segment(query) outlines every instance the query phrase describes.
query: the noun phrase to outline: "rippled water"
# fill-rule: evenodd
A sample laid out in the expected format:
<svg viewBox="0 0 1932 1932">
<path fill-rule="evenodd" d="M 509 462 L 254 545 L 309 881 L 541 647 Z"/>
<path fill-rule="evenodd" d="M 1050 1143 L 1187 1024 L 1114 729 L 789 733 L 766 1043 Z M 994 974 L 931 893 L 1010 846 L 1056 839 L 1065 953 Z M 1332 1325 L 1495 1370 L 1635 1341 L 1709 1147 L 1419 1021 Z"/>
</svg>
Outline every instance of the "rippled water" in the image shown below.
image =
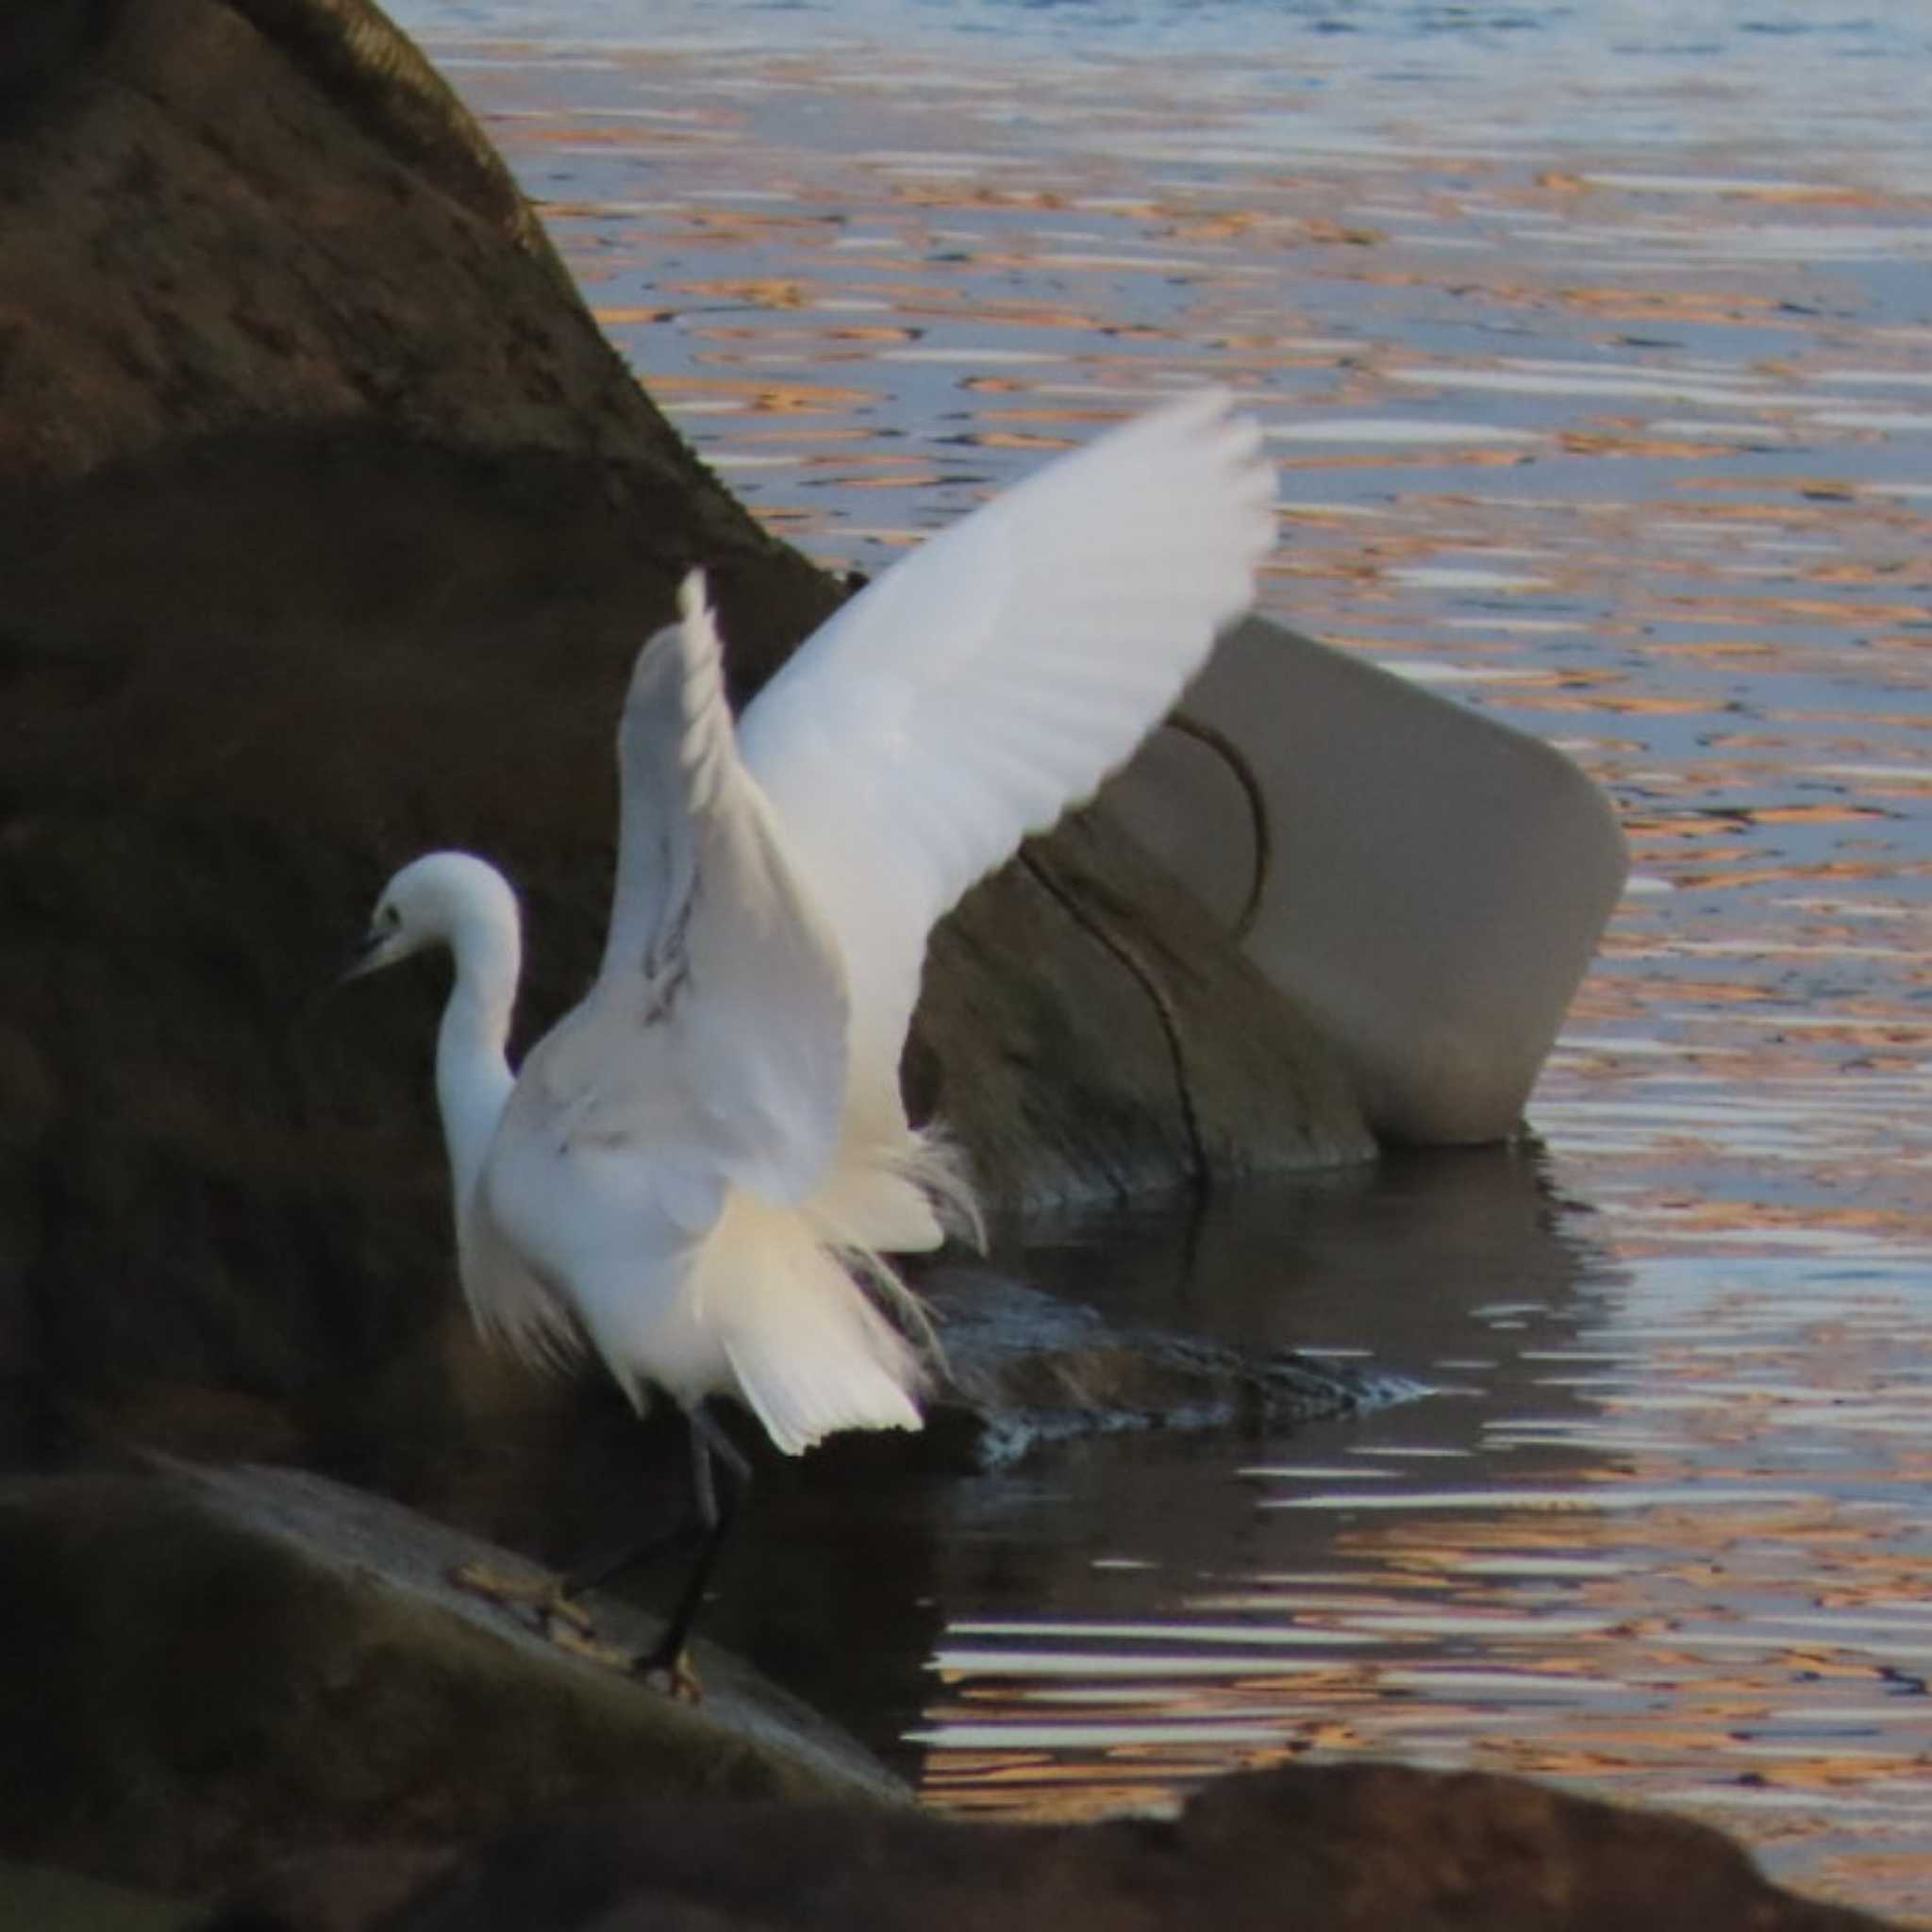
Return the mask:
<svg viewBox="0 0 1932 1932">
<path fill-rule="evenodd" d="M 1263 591 L 1271 613 L 1567 747 L 1619 800 L 1636 876 L 1530 1108 L 1541 1152 L 1445 1156 L 1101 1228 L 1078 1227 L 1008 1265 L 1110 1309 L 1232 1336 L 1354 1349 L 1434 1387 L 1426 1400 L 1282 1440 L 1110 1439 L 920 1491 L 920 1602 L 876 1638 L 867 1724 L 904 1735 L 932 1802 L 966 1810 L 1067 1816 L 1157 1799 L 1213 1771 L 1313 1750 L 1523 1770 L 1703 1812 L 1744 1833 L 1791 1882 L 1932 1922 L 1932 154 L 1922 127 L 1932 33 L 1918 10 L 1733 5 L 1556 7 L 838 4 L 654 9 L 655 46 L 640 45 L 634 8 L 415 0 L 400 9 L 489 120 L 611 332 L 684 429 L 761 515 L 827 563 L 866 568 L 1168 381 L 1214 375 L 1249 395 L 1283 464 L 1284 540 Z"/>
</svg>

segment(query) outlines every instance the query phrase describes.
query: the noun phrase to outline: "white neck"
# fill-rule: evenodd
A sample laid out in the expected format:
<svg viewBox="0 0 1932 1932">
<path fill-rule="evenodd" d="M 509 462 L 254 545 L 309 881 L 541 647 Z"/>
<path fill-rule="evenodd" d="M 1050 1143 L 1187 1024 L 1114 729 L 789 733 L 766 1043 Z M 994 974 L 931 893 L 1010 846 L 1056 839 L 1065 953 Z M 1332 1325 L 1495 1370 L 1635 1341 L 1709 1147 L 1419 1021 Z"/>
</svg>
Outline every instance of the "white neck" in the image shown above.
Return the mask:
<svg viewBox="0 0 1932 1932">
<path fill-rule="evenodd" d="M 438 1030 L 436 1082 L 453 1181 L 455 1208 L 460 1224 L 514 1082 L 505 1051 L 520 971 L 521 941 L 517 911 L 506 893 L 505 904 L 467 908 L 449 936 L 457 975 Z"/>
</svg>

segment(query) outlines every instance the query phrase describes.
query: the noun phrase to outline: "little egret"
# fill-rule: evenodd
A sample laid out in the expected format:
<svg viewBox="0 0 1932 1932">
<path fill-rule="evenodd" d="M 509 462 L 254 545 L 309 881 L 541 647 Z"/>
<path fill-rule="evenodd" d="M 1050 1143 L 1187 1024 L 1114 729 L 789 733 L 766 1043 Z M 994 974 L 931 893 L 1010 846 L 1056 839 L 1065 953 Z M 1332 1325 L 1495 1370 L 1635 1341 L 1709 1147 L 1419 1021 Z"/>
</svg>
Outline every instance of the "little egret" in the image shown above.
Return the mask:
<svg viewBox="0 0 1932 1932">
<path fill-rule="evenodd" d="M 930 928 L 974 882 L 1098 787 L 1165 714 L 1223 628 L 1245 609 L 1274 533 L 1274 481 L 1257 429 L 1219 391 L 1201 391 L 1138 420 L 1052 463 L 892 566 L 808 639 L 734 724 L 724 697 L 719 637 L 696 574 L 681 588 L 681 623 L 652 637 L 638 658 L 619 730 L 621 808 L 612 914 L 601 967 L 587 995 L 511 1072 L 505 1049 L 521 961 L 519 906 L 500 873 L 470 854 L 435 852 L 400 870 L 381 893 L 358 972 L 440 943 L 454 954 L 455 978 L 437 1038 L 436 1084 L 453 1183 L 458 1271 L 471 1313 L 488 1336 L 534 1359 L 594 1350 L 639 1409 L 662 1390 L 690 1418 L 697 1560 L 661 1643 L 633 1666 L 674 1674 L 746 1468 L 705 1406 L 714 1394 L 736 1397 L 788 1454 L 840 1429 L 920 1427 L 923 1320 L 886 1256 L 939 1245 L 942 1220 L 972 1219 L 971 1193 L 944 1140 L 909 1126 L 896 1079 Z"/>
</svg>

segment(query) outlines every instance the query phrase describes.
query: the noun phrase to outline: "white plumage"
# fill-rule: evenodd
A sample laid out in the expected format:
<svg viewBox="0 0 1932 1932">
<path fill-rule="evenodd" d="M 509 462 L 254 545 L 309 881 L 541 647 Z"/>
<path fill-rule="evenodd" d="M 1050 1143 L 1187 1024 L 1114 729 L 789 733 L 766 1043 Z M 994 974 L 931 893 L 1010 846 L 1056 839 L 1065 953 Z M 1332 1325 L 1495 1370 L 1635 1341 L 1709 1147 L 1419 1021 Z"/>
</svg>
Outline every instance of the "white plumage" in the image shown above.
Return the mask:
<svg viewBox="0 0 1932 1932">
<path fill-rule="evenodd" d="M 497 873 L 468 854 L 436 853 L 402 869 L 379 900 L 364 963 L 378 966 L 434 941 L 451 947 L 457 971 L 436 1054 L 464 1291 L 483 1329 L 528 1357 L 566 1354 L 587 1341 L 640 1407 L 657 1386 L 694 1415 L 711 1394 L 738 1397 L 788 1453 L 841 1428 L 918 1427 L 921 1353 L 881 1308 L 903 1294 L 882 1256 L 938 1244 L 941 1208 L 964 1193 L 941 1149 L 908 1125 L 896 1080 L 929 929 L 971 884 L 1125 760 L 1251 596 L 1254 570 L 1274 541 L 1273 479 L 1256 430 L 1216 391 L 1172 405 L 1054 463 L 896 564 L 808 640 L 734 725 L 724 699 L 718 635 L 695 576 L 681 592 L 681 623 L 643 647 L 619 733 L 622 810 L 609 940 L 591 991 L 510 1074 L 504 1052 L 520 958 L 516 901 Z"/>
</svg>

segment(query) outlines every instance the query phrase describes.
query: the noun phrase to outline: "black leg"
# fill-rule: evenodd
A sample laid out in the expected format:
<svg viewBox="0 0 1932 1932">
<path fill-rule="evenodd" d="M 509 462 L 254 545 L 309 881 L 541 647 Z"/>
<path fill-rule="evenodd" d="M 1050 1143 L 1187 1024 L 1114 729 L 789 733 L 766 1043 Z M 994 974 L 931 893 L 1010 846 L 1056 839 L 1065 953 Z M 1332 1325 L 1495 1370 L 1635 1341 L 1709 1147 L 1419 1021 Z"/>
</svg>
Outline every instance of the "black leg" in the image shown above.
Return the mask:
<svg viewBox="0 0 1932 1932">
<path fill-rule="evenodd" d="M 625 1544 L 613 1553 L 574 1568 L 560 1581 L 558 1593 L 568 1602 L 604 1586 L 623 1574 L 644 1565 L 697 1541 L 706 1528 L 699 1517 L 687 1511 L 673 1527 L 636 1542 Z"/>
<path fill-rule="evenodd" d="M 632 1670 L 641 1675 L 666 1670 L 676 1683 L 683 1675 L 682 1657 L 719 1553 L 733 1524 L 751 1474 L 748 1462 L 702 1404 L 690 1410 L 693 1521 L 691 1525 L 702 1538 L 698 1555 L 658 1644 L 634 1660 Z"/>
<path fill-rule="evenodd" d="M 609 1584 L 614 1578 L 713 1535 L 720 1516 L 711 1465 L 713 1457 L 724 1465 L 741 1491 L 751 1476 L 748 1462 L 719 1424 L 702 1407 L 686 1413 L 690 1428 L 690 1491 L 685 1511 L 672 1526 L 575 1567 L 563 1576 L 557 1593 L 567 1601 Z"/>
</svg>

